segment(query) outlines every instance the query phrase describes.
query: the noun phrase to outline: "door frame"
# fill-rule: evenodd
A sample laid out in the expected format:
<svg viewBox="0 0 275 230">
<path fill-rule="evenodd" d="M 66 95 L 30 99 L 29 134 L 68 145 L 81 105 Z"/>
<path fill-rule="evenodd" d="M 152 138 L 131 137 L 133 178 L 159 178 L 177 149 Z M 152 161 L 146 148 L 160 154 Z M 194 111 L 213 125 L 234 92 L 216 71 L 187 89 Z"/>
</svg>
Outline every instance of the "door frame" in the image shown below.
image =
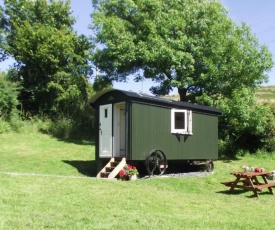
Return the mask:
<svg viewBox="0 0 275 230">
<path fill-rule="evenodd" d="M 114 112 L 113 113 L 114 115 L 113 120 L 114 136 L 113 141 L 114 139 L 113 152 L 113 156 L 116 157 L 125 157 L 127 152 L 126 143 L 127 138 L 126 137 L 126 131 L 127 127 L 126 118 L 127 114 L 126 109 L 126 102 L 122 102 L 118 103 L 115 103 L 113 107 Z"/>
<path fill-rule="evenodd" d="M 118 103 L 101 105 L 99 107 L 99 133 L 98 131 L 99 139 L 99 158 L 123 157 L 126 157 L 127 153 L 127 143 L 128 139 L 126 135 L 127 135 L 127 117 L 128 115 L 126 107 L 126 102 L 122 102 Z M 110 124 L 103 124 L 104 121 Z M 108 139 L 102 139 L 106 137 Z"/>
</svg>

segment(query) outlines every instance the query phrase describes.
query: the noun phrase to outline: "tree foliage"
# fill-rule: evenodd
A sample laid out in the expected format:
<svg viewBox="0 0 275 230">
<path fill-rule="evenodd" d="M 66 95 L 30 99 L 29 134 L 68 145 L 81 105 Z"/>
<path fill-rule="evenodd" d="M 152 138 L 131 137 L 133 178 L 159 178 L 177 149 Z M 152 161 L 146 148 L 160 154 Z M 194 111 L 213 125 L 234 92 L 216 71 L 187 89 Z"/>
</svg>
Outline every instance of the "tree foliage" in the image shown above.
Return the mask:
<svg viewBox="0 0 275 230">
<path fill-rule="evenodd" d="M 223 112 L 223 115 L 220 120 L 220 138 L 223 140 L 227 140 L 227 152 L 233 154 L 239 149 L 249 150 L 251 152 L 255 152 L 259 149 L 264 149 L 268 151 L 275 151 L 274 147 L 271 143 L 275 136 L 274 134 L 275 126 L 274 110 L 272 113 L 272 107 L 258 103 L 252 88 L 234 89 L 231 98 L 225 98 L 227 97 L 219 98 L 216 102 L 216 107 L 220 108 Z"/>
<path fill-rule="evenodd" d="M 39 112 L 52 114 L 65 113 L 76 111 L 80 104 L 87 100 L 87 78 L 90 69 L 88 61 L 90 45 L 87 38 L 83 35 L 78 36 L 72 27 L 75 21 L 71 14 L 70 1 L 52 0 L 5 0 L 1 16 L 1 28 L 5 43 L 4 50 L 8 55 L 16 60 L 14 80 L 21 82 L 23 89 L 20 95 L 20 99 L 22 102 L 25 110 L 35 113 Z"/>
<path fill-rule="evenodd" d="M 17 107 L 19 103 L 17 99 L 19 92 L 19 88 L 17 84 L 9 81 L 6 74 L 4 73 L 0 73 L 0 118 L 8 119 L 17 111 Z"/>
<path fill-rule="evenodd" d="M 273 64 L 272 57 L 266 46 L 260 45 L 257 39 L 251 32 L 249 27 L 244 23 L 239 26 L 228 17 L 226 9 L 217 0 L 116 0 L 112 1 L 104 0 L 94 0 L 95 11 L 92 16 L 93 21 L 94 41 L 98 48 L 94 53 L 94 61 L 102 76 L 112 81 L 125 81 L 130 74 L 138 81 L 146 77 L 160 84 L 151 88 L 151 92 L 157 95 L 166 95 L 174 88 L 178 89 L 181 101 L 188 101 L 218 107 L 224 112 L 221 118 L 221 139 L 231 145 L 232 149 L 242 148 L 254 151 L 263 147 L 272 136 L 268 132 L 274 128 L 274 119 L 271 114 L 270 108 L 258 104 L 255 98 L 255 90 L 257 86 L 268 80 L 267 72 L 271 70 Z"/>
<path fill-rule="evenodd" d="M 212 98 L 221 94 L 230 96 L 234 90 L 242 85 L 246 87 L 253 87 L 267 80 L 266 72 L 272 68 L 272 59 L 270 53 L 265 46 L 261 46 L 245 24 L 238 26 L 228 18 L 226 11 L 218 1 L 210 0 L 118 0 L 111 1 L 104 0 L 94 0 L 95 11 L 93 15 L 93 28 L 95 36 L 94 41 L 99 44 L 94 56 L 96 66 L 112 81 L 124 81 L 128 75 L 134 74 L 136 79 L 150 78 L 159 83 L 159 86 L 151 88 L 152 93 L 161 95 L 168 94 L 173 88 L 177 88 L 182 101 L 190 101 L 195 102 L 198 96 L 207 95 Z"/>
</svg>

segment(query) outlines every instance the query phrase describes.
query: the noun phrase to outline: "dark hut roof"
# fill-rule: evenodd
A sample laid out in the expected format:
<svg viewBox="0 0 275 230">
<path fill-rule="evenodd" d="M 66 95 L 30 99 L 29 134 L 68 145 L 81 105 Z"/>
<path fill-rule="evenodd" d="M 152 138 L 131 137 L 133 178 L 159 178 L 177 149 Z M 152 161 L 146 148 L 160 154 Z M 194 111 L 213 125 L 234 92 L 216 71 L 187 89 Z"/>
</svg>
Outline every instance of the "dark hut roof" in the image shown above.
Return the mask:
<svg viewBox="0 0 275 230">
<path fill-rule="evenodd" d="M 222 111 L 212 107 L 201 105 L 185 102 L 172 100 L 170 99 L 154 96 L 127 91 L 114 89 L 105 89 L 107 90 L 103 90 L 92 97 L 91 101 L 90 99 L 90 104 L 93 106 L 100 97 L 106 94 L 112 93 L 119 94 L 123 94 L 125 100 L 135 102 L 166 107 L 173 108 L 179 108 L 190 109 L 195 111 L 199 111 L 213 114 L 217 115 L 221 115 Z"/>
</svg>

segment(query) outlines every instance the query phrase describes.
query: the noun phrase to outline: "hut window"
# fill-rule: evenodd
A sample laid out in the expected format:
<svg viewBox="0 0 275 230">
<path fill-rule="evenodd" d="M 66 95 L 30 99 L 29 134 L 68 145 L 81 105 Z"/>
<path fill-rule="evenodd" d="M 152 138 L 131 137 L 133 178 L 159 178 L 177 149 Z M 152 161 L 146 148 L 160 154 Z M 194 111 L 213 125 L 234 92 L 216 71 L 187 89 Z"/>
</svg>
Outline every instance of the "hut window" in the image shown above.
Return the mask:
<svg viewBox="0 0 275 230">
<path fill-rule="evenodd" d="M 183 134 L 192 135 L 192 112 L 193 111 L 172 109 L 171 112 L 171 133 L 179 134 Z"/>
</svg>

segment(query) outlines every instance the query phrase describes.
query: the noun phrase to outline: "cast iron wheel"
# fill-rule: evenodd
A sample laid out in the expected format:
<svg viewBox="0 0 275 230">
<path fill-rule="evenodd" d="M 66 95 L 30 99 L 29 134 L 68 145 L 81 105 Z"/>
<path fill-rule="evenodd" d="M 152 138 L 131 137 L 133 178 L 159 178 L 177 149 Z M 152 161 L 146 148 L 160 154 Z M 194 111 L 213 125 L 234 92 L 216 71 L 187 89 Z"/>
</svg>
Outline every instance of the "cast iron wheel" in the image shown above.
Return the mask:
<svg viewBox="0 0 275 230">
<path fill-rule="evenodd" d="M 162 175 L 165 171 L 167 167 L 167 162 L 165 154 L 160 150 L 153 150 L 147 155 L 146 160 L 146 167 L 147 171 L 150 176 L 157 175 Z"/>
<path fill-rule="evenodd" d="M 214 164 L 212 160 L 207 162 L 206 161 L 205 168 L 207 172 L 213 172 L 214 170 Z"/>
</svg>

